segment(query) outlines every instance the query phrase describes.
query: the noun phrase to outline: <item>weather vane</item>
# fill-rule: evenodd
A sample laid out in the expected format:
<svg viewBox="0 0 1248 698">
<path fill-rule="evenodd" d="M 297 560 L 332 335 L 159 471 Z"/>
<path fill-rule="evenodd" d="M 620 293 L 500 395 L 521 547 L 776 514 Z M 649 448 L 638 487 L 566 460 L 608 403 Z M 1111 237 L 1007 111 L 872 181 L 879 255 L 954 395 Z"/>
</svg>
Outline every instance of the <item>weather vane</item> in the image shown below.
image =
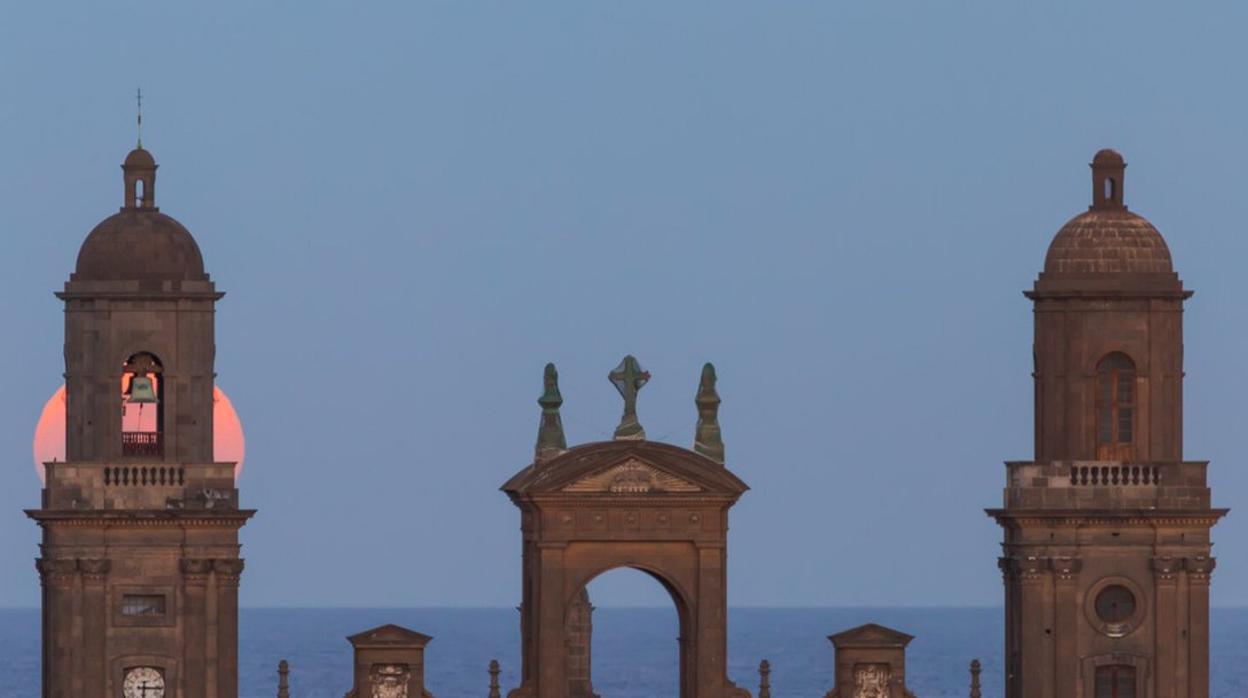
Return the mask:
<svg viewBox="0 0 1248 698">
<path fill-rule="evenodd" d="M 631 355 L 627 355 L 615 369 L 609 373 L 609 378 L 624 399 L 624 410 L 621 421 L 614 434 L 614 439 L 633 440 L 645 440 L 645 432 L 638 420 L 636 412 L 636 403 L 639 390 L 650 380 L 650 373 L 643 370 L 636 359 Z"/>
<path fill-rule="evenodd" d="M 137 147 L 142 150 L 141 130 L 142 132 L 142 96 L 141 87 L 136 90 L 137 112 Z"/>
</svg>

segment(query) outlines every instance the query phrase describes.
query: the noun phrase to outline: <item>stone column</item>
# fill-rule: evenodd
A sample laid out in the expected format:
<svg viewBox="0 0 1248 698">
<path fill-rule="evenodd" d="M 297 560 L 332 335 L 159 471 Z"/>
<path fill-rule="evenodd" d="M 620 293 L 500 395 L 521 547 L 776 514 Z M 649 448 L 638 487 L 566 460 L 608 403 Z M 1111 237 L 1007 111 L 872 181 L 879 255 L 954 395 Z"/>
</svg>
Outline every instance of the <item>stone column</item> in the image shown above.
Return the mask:
<svg viewBox="0 0 1248 698">
<path fill-rule="evenodd" d="M 182 559 L 181 566 L 183 578 L 185 606 L 183 610 L 185 663 L 182 673 L 184 698 L 206 698 L 206 658 L 207 626 L 206 622 L 207 604 L 206 594 L 213 561 L 204 559 Z"/>
<path fill-rule="evenodd" d="M 104 695 L 108 684 L 108 669 L 105 651 L 105 640 L 108 628 L 106 586 L 108 574 L 111 568 L 111 561 L 107 559 L 80 559 L 78 563 L 83 583 L 83 595 L 82 610 L 84 641 L 82 669 L 85 695 Z"/>
<path fill-rule="evenodd" d="M 77 569 L 77 560 L 41 559 L 36 562 L 43 588 L 43 698 L 78 698 L 72 693 L 71 682 L 73 672 L 71 662 L 73 653 L 71 628 L 73 621 L 73 590 Z"/>
<path fill-rule="evenodd" d="M 217 695 L 221 698 L 238 698 L 238 592 L 240 577 L 244 567 L 244 561 L 240 559 L 216 559 L 213 564 L 217 585 L 217 642 L 218 670 Z"/>
<path fill-rule="evenodd" d="M 1216 564 L 1215 558 L 1203 556 L 1185 559 L 1185 568 L 1189 584 L 1189 641 L 1190 645 L 1189 662 L 1189 698 L 1208 698 L 1210 681 L 1209 672 L 1209 587 L 1212 572 Z"/>
<path fill-rule="evenodd" d="M 1167 639 L 1180 637 L 1177 619 L 1177 579 L 1180 560 L 1165 556 L 1153 558 L 1151 564 L 1154 574 L 1154 583 L 1156 636 L 1158 640 L 1155 644 L 1155 698 L 1177 698 L 1175 683 L 1175 665 L 1177 661 L 1175 644 Z"/>
</svg>

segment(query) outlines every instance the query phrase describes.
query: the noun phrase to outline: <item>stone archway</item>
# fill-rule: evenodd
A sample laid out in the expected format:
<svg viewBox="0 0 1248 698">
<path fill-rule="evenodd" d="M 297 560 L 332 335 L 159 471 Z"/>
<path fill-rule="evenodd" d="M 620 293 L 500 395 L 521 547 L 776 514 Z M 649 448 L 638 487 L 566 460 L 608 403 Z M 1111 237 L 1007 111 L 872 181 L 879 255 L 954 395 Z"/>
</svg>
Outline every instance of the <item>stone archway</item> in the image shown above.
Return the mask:
<svg viewBox="0 0 1248 698">
<path fill-rule="evenodd" d="M 521 511 L 523 539 L 523 597 L 521 605 L 522 682 L 511 698 L 567 698 L 568 685 L 566 612 L 590 580 L 611 569 L 629 567 L 648 573 L 670 592 L 680 618 L 680 698 L 741 698 L 750 694 L 734 685 L 726 676 L 726 550 L 729 509 L 748 487 L 720 463 L 691 450 L 637 439 L 586 444 L 534 462 L 502 487 Z"/>
</svg>

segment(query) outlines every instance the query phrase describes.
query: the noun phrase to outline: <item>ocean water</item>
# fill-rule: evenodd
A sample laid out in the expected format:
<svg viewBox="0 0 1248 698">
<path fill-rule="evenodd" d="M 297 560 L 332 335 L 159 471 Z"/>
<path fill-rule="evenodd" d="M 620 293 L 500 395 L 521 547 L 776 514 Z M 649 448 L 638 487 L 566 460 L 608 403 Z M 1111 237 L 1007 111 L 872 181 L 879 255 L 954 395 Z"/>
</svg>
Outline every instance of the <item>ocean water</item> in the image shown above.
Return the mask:
<svg viewBox="0 0 1248 698">
<path fill-rule="evenodd" d="M 518 616 L 515 609 L 243 609 L 240 620 L 240 697 L 269 698 L 276 695 L 276 665 L 283 657 L 290 662 L 292 694 L 295 698 L 340 698 L 351 686 L 351 651 L 345 636 L 386 623 L 394 623 L 434 636 L 426 654 L 428 688 L 439 698 L 485 698 L 488 693 L 488 662 L 499 659 L 504 692 L 518 683 Z M 984 697 L 1001 696 L 1001 612 L 996 609 L 774 609 L 734 608 L 729 613 L 729 675 L 741 686 L 757 692 L 759 660 L 766 658 L 772 665 L 772 696 L 819 698 L 832 686 L 832 648 L 825 636 L 867 622 L 876 622 L 915 635 L 907 656 L 907 684 L 919 698 L 967 698 L 969 679 L 967 664 L 976 656 L 984 663 Z M 594 689 L 604 698 L 673 698 L 677 695 L 676 618 L 673 609 L 598 608 L 594 613 Z M 37 610 L 0 610 L 0 698 L 27 698 L 39 695 L 39 615 Z M 1248 609 L 1215 609 L 1212 618 L 1212 697 L 1217 698 L 1248 698 Z"/>
</svg>

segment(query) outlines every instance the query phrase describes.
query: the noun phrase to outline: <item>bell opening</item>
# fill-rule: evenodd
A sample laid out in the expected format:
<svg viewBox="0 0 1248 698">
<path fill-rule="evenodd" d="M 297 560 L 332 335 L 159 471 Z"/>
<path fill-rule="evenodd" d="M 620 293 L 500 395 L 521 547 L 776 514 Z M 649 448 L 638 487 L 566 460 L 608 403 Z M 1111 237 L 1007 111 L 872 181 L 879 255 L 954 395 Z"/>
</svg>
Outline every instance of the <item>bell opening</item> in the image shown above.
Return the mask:
<svg viewBox="0 0 1248 698">
<path fill-rule="evenodd" d="M 162 457 L 164 416 L 163 403 L 163 368 L 159 360 L 151 353 L 140 353 L 129 358 L 123 366 L 121 385 L 122 409 L 121 421 L 122 441 L 122 455 L 130 457 Z"/>
</svg>

